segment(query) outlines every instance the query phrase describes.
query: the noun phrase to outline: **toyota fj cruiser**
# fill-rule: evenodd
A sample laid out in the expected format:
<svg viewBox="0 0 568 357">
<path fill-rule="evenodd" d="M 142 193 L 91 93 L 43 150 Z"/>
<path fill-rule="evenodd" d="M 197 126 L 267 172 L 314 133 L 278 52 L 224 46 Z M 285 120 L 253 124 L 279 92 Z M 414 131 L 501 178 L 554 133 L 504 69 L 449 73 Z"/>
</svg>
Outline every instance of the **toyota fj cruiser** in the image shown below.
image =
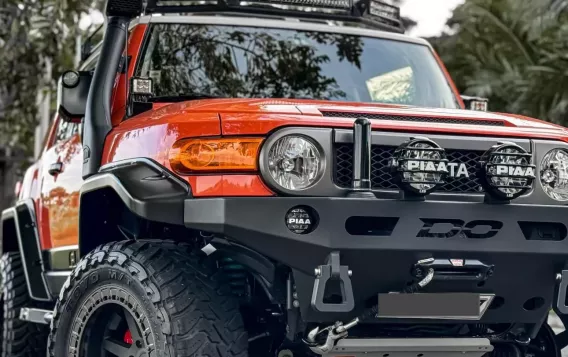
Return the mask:
<svg viewBox="0 0 568 357">
<path fill-rule="evenodd" d="M 460 96 L 432 47 L 424 40 L 405 36 L 398 8 L 375 0 L 281 0 L 179 2 L 108 0 L 105 36 L 77 70 L 64 73 L 59 82 L 58 111 L 40 159 L 26 172 L 17 204 L 2 213 L 3 352 L 4 356 L 58 356 L 369 356 L 557 356 L 568 343 L 567 333 L 555 334 L 546 322 L 551 307 L 563 319 L 567 311 L 568 130 L 531 118 L 488 112 L 484 99 Z"/>
</svg>

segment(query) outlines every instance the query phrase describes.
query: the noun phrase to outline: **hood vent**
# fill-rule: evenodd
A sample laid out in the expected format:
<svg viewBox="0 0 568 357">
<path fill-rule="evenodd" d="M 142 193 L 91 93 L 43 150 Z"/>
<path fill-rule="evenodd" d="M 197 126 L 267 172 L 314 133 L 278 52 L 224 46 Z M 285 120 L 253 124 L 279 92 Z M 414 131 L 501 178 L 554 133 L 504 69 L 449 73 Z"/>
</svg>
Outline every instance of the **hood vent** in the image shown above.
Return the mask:
<svg viewBox="0 0 568 357">
<path fill-rule="evenodd" d="M 337 118 L 357 118 L 364 117 L 368 119 L 385 120 L 403 121 L 424 122 L 437 123 L 454 124 L 475 125 L 498 126 L 505 126 L 504 122 L 497 120 L 475 119 L 445 118 L 416 116 L 404 116 L 384 114 L 363 113 L 351 112 L 321 111 L 324 117 Z"/>
</svg>

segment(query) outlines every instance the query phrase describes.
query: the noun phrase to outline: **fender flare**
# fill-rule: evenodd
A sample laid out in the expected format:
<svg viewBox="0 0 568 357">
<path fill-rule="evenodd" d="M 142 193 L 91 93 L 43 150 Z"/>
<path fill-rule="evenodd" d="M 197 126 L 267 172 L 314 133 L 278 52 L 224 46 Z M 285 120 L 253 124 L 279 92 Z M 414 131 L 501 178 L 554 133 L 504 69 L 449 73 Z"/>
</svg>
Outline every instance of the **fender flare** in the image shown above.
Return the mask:
<svg viewBox="0 0 568 357">
<path fill-rule="evenodd" d="M 132 213 L 136 216 L 150 221 L 183 226 L 184 199 L 191 198 L 191 186 L 155 161 L 148 158 L 134 158 L 115 162 L 102 166 L 98 174 L 85 180 L 80 190 L 79 227 L 79 247 L 81 257 L 100 243 L 100 236 L 107 234 L 113 219 L 112 212 L 105 212 L 100 210 L 102 204 L 110 199 L 117 199 Z"/>
<path fill-rule="evenodd" d="M 13 224 L 18 250 L 20 253 L 23 265 L 27 288 L 29 294 L 32 299 L 42 301 L 52 301 L 53 299 L 49 291 L 48 283 L 45 276 L 45 266 L 39 238 L 34 204 L 33 199 L 29 198 L 17 202 L 15 206 L 7 209 L 2 212 L 1 220 L 2 224 L 2 231 L 4 231 L 5 224 Z M 2 239 L 3 244 L 8 237 L 3 236 Z M 4 251 L 4 246 L 2 246 L 2 254 Z"/>
<path fill-rule="evenodd" d="M 15 252 L 19 249 L 17 240 L 17 236 L 15 224 L 15 209 L 13 206 L 2 211 L 0 215 L 0 253 L 2 254 L 6 252 Z"/>
<path fill-rule="evenodd" d="M 193 197 L 190 185 L 156 162 L 147 158 L 135 158 L 115 162 L 103 166 L 98 174 L 85 180 L 80 191 L 79 226 L 79 244 L 80 256 L 83 256 L 99 245 L 113 241 L 118 233 L 117 229 L 112 227 L 118 213 L 111 211 L 118 205 L 125 205 L 119 209 L 126 209 L 136 217 L 155 222 L 176 225 L 184 228 L 184 201 Z M 276 281 L 279 273 L 274 263 L 258 253 L 244 246 L 218 238 L 211 242 L 221 253 L 229 255 L 249 271 L 261 285 L 270 300 L 285 300 L 281 291 L 274 291 Z M 102 209 L 106 205 L 107 209 Z"/>
</svg>

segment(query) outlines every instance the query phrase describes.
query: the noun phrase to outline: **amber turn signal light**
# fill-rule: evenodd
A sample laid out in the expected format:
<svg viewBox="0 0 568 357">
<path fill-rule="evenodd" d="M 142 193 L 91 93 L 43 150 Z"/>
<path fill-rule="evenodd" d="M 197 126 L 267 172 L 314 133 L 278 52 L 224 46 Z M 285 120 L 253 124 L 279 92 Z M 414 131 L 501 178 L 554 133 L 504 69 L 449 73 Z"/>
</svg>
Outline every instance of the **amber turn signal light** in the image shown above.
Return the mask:
<svg viewBox="0 0 568 357">
<path fill-rule="evenodd" d="M 180 173 L 219 172 L 220 171 L 256 171 L 258 168 L 257 159 L 259 148 L 264 138 L 239 138 L 199 138 L 183 139 L 176 142 L 170 151 L 169 156 L 170 166 L 176 171 Z"/>
</svg>

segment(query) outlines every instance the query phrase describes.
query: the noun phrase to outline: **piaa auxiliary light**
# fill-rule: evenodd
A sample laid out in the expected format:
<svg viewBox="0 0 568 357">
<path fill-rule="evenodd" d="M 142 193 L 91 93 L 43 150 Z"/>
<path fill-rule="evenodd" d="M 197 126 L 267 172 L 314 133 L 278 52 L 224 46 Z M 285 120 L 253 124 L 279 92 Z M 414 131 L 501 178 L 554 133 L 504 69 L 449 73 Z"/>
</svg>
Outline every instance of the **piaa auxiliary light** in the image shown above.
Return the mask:
<svg viewBox="0 0 568 357">
<path fill-rule="evenodd" d="M 524 194 L 531 189 L 535 178 L 535 165 L 532 164 L 532 155 L 515 143 L 509 142 L 500 142 L 485 152 L 478 164 L 477 176 L 480 183 L 491 199 L 499 201 L 508 201 L 516 198 Z"/>
<path fill-rule="evenodd" d="M 420 198 L 430 193 L 444 183 L 449 173 L 448 166 L 448 161 L 445 150 L 432 140 L 424 137 L 414 137 L 399 146 L 395 151 L 390 163 L 390 169 L 395 182 L 405 196 L 409 198 L 412 197 Z"/>
<path fill-rule="evenodd" d="M 316 211 L 310 207 L 304 206 L 298 206 L 294 207 L 288 211 L 285 217 L 285 223 L 287 228 L 292 232 L 298 234 L 308 234 L 314 231 L 317 226 L 318 220 L 318 216 Z"/>
</svg>

